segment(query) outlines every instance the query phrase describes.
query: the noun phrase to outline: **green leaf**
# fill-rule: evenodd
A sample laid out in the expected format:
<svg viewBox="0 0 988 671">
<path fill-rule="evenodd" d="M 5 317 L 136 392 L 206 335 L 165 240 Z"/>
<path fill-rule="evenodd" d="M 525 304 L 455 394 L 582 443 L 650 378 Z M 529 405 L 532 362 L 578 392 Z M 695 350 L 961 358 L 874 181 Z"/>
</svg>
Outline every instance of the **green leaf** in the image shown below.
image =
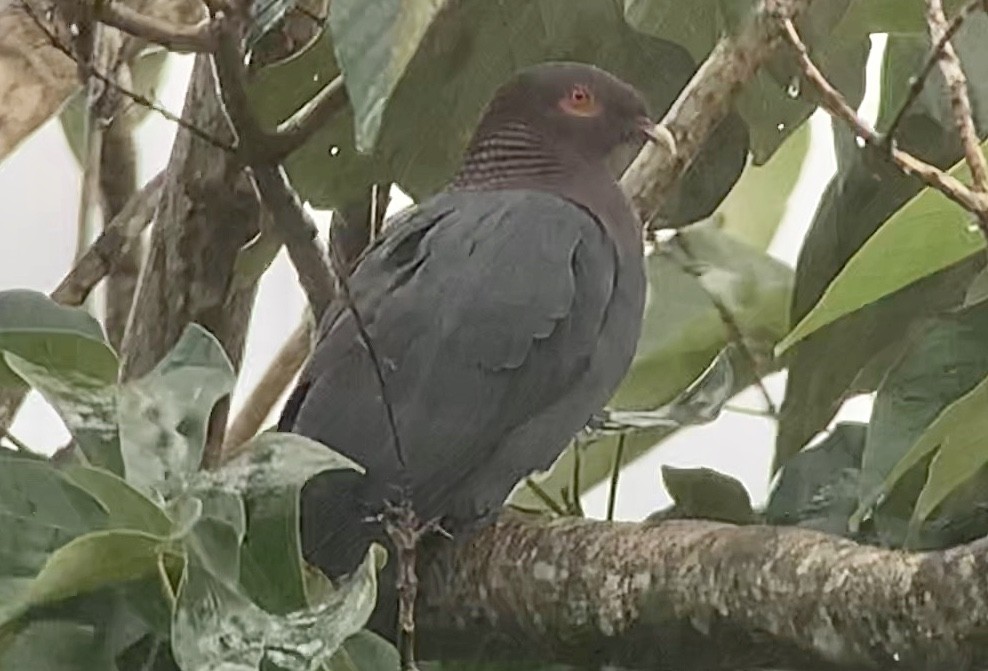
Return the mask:
<svg viewBox="0 0 988 671">
<path fill-rule="evenodd" d="M 76 374 L 110 384 L 116 380 L 118 365 L 116 355 L 107 343 L 101 327 L 95 319 L 83 310 L 59 305 L 40 292 L 16 289 L 0 292 L 0 351 L 12 353 L 48 370 L 53 374 Z M 20 378 L 0 359 L 0 386 L 20 385 Z"/>
<path fill-rule="evenodd" d="M 861 465 L 868 425 L 854 422 L 843 422 L 836 425 L 824 441 L 800 452 L 787 462 L 770 494 L 765 510 L 766 522 L 775 525 L 796 525 L 836 535 L 848 536 L 849 519 L 857 506 Z"/>
<path fill-rule="evenodd" d="M 953 203 L 945 203 L 945 196 L 928 187 L 896 213 L 867 240 L 828 287 L 820 300 L 778 345 L 777 352 L 782 353 L 817 330 L 918 280 L 958 263 L 985 248 L 984 238 L 973 224 L 970 213 Z M 959 162 L 949 171 L 952 176 L 963 181 L 970 181 L 970 172 L 965 162 Z M 987 142 L 981 146 L 982 151 L 988 150 Z"/>
<path fill-rule="evenodd" d="M 77 537 L 107 525 L 108 516 L 98 501 L 55 469 L 50 464 L 0 455 L 0 626 L 20 610 L 20 603 L 37 573 L 42 569 L 52 552 Z"/>
<path fill-rule="evenodd" d="M 117 386 L 82 373 L 67 371 L 53 371 L 48 367 L 35 364 L 8 351 L 2 357 L 8 366 L 44 396 L 61 418 L 84 454 L 89 463 L 122 476 L 124 470 L 117 424 Z"/>
<path fill-rule="evenodd" d="M 216 471 L 202 476 L 202 483 L 195 488 L 202 492 L 208 486 L 212 489 L 225 492 L 235 492 L 243 498 L 247 515 L 247 527 L 240 558 L 241 566 L 240 579 L 246 592 L 259 606 L 272 613 L 285 613 L 302 607 L 307 604 L 302 569 L 298 523 L 300 489 L 309 478 L 321 471 L 343 469 L 362 470 L 353 462 L 319 443 L 291 433 L 266 432 L 255 438 L 240 456 Z"/>
<path fill-rule="evenodd" d="M 340 657 L 344 655 L 348 658 L 345 663 L 334 662 L 331 666 L 331 671 L 382 671 L 400 668 L 400 661 L 397 649 L 386 640 L 370 630 L 364 629 L 347 638 L 339 652 Z"/>
<path fill-rule="evenodd" d="M 373 147 L 381 127 L 385 107 L 431 24 L 446 4 L 445 0 L 382 0 L 372 3 L 355 0 L 336 0 L 329 19 L 334 39 L 338 61 L 346 75 L 345 81 L 356 118 L 356 146 L 359 152 L 368 152 Z"/>
<path fill-rule="evenodd" d="M 168 536 L 172 529 L 172 521 L 162 508 L 121 478 L 105 470 L 77 465 L 69 465 L 62 470 L 64 475 L 99 501 L 109 515 L 107 522 L 110 527 L 140 531 L 159 536 Z"/>
<path fill-rule="evenodd" d="M 949 404 L 968 392 L 988 375 L 988 351 L 984 346 L 988 333 L 988 305 L 982 304 L 932 320 L 915 337 L 879 387 L 872 414 L 863 462 L 860 494 L 863 509 L 870 507 L 883 492 L 881 485 L 892 470 L 935 419 Z"/>
<path fill-rule="evenodd" d="M 516 70 L 545 60 L 561 59 L 595 63 L 637 85 L 644 92 L 655 116 L 667 110 L 695 69 L 695 62 L 681 46 L 631 30 L 616 5 L 595 0 L 504 0 L 497 3 L 446 2 L 383 103 L 380 130 L 371 154 L 357 153 L 353 135 L 365 120 L 360 109 L 376 117 L 378 110 L 360 107 L 355 119 L 350 107 L 333 117 L 329 124 L 287 160 L 286 168 L 298 192 L 316 208 L 343 207 L 362 198 L 369 184 L 393 182 L 418 201 L 440 190 L 451 179 L 483 108 L 498 87 Z M 735 114 L 717 128 L 661 216 L 675 226 L 709 215 L 737 179 L 747 152 L 747 129 Z M 258 114 L 269 125 L 281 121 L 308 101 L 324 85 L 340 72 L 333 56 L 331 35 L 323 34 L 303 54 L 260 72 L 251 86 L 251 100 Z M 376 86 L 395 74 L 378 70 L 380 52 L 368 49 L 358 36 L 373 21 L 381 21 L 367 35 L 385 35 L 394 25 L 387 9 L 396 5 L 392 0 L 376 5 L 346 3 L 360 8 L 341 15 L 334 6 L 331 18 L 337 35 L 343 34 L 354 51 L 342 60 L 351 97 L 368 100 L 381 93 L 382 88 L 356 91 L 356 86 Z M 371 77 L 352 76 L 354 69 Z"/>
<path fill-rule="evenodd" d="M 647 258 L 648 293 L 642 331 L 633 365 L 608 407 L 619 410 L 652 410 L 672 401 L 706 370 L 715 357 L 728 345 L 731 336 L 706 291 L 712 291 L 731 309 L 751 351 L 765 361 L 765 371 L 774 367 L 768 356 L 777 339 L 785 332 L 792 274 L 785 265 L 704 223 L 678 230 L 694 256 L 689 259 L 675 243 L 662 246 Z M 581 453 L 580 486 L 581 492 L 609 477 L 618 437 L 610 436 L 586 446 Z M 669 427 L 632 433 L 625 440 L 626 463 L 647 452 L 660 440 L 674 433 Z M 572 448 L 557 461 L 541 484 L 553 496 L 570 485 L 573 462 Z M 518 489 L 511 502 L 528 507 L 542 507 L 538 499 L 525 488 Z M 751 382 L 751 370 L 738 369 L 735 393 Z"/>
<path fill-rule="evenodd" d="M 158 556 L 166 551 L 166 544 L 163 538 L 142 532 L 122 529 L 94 531 L 78 537 L 56 550 L 48 559 L 30 586 L 19 608 L 24 609 L 64 599 L 115 584 L 138 579 L 157 570 Z"/>
<path fill-rule="evenodd" d="M 718 209 L 723 231 L 762 251 L 767 250 L 787 210 L 789 198 L 801 172 L 809 146 L 809 126 L 804 124 L 761 166 L 749 165 L 742 173 L 738 181 Z"/>
<path fill-rule="evenodd" d="M 842 22 L 844 26 L 867 33 L 924 33 L 929 29 L 925 17 L 925 3 L 921 0 L 854 0 Z M 943 4 L 949 16 L 964 4 L 964 0 L 945 0 Z"/>
<path fill-rule="evenodd" d="M 185 330 L 176 345 L 154 369 L 141 379 L 122 385 L 119 397 L 120 433 L 127 480 L 144 492 L 173 486 L 183 476 L 198 470 L 205 441 L 210 415 L 217 401 L 231 392 L 235 381 L 235 373 L 220 343 L 199 325 L 191 324 Z"/>
<path fill-rule="evenodd" d="M 743 484 L 732 477 L 708 468 L 678 468 L 663 464 L 661 471 L 664 483 L 675 504 L 677 517 L 717 520 L 737 524 L 747 524 L 754 521 L 755 515 L 749 496 Z"/>
<path fill-rule="evenodd" d="M 978 473 L 979 469 L 988 463 L 988 452 L 985 448 L 984 436 L 988 430 L 988 377 L 966 394 L 945 408 L 912 446 L 908 452 L 895 466 L 883 484 L 883 490 L 889 492 L 911 470 L 922 463 L 930 454 L 934 455 L 925 484 L 917 502 L 910 525 L 910 544 L 914 544 L 921 523 L 956 489 Z"/>
<path fill-rule="evenodd" d="M 381 548 L 374 546 L 358 569 L 350 576 L 341 581 L 337 589 L 317 605 L 282 615 L 271 615 L 256 605 L 236 586 L 210 573 L 195 554 L 190 557 L 180 590 L 172 630 L 172 645 L 175 658 L 181 668 L 202 670 L 217 669 L 262 669 L 274 665 L 286 671 L 309 671 L 329 662 L 345 640 L 360 630 L 371 614 L 376 598 L 375 556 Z"/>
<path fill-rule="evenodd" d="M 36 671 L 117 671 L 117 666 L 107 653 L 106 647 L 101 644 L 105 634 L 98 627 L 85 623 L 57 620 L 37 620 L 29 623 L 15 635 L 9 646 L 0 647 L 0 668 Z"/>
</svg>

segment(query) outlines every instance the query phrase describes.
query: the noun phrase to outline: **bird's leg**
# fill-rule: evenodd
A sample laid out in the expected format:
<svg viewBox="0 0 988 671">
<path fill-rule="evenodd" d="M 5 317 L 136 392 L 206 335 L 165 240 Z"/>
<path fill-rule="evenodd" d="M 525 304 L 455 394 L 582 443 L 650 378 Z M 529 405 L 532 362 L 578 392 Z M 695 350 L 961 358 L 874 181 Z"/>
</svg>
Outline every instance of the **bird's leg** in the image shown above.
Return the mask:
<svg viewBox="0 0 988 671">
<path fill-rule="evenodd" d="M 402 671 L 416 671 L 414 633 L 415 635 L 414 607 L 417 596 L 418 581 L 416 568 L 417 548 L 419 542 L 424 535 L 435 530 L 445 534 L 440 526 L 438 519 L 422 523 L 411 506 L 410 497 L 404 496 L 398 504 L 387 502 L 384 513 L 384 524 L 385 530 L 396 548 L 398 573 L 396 585 L 398 596 L 398 626 L 397 639 Z"/>
</svg>

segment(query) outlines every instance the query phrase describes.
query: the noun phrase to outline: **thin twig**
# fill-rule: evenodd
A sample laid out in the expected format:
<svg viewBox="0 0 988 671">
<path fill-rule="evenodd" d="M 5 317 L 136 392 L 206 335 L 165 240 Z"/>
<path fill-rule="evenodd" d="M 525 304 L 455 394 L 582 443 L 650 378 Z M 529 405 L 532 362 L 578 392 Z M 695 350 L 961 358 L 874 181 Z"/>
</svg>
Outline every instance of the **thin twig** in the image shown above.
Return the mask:
<svg viewBox="0 0 988 671">
<path fill-rule="evenodd" d="M 286 157 L 302 146 L 315 132 L 326 125 L 332 117 L 347 105 L 348 99 L 342 76 L 337 76 L 291 117 L 279 125 L 276 134 L 266 142 L 270 158 L 280 160 Z"/>
<path fill-rule="evenodd" d="M 749 346 L 740 325 L 731 310 L 718 296 L 704 288 L 704 292 L 717 312 L 720 319 L 727 331 L 729 341 L 736 344 L 742 357 L 750 368 L 754 379 L 754 384 L 763 398 L 768 412 L 773 416 L 778 416 L 778 409 L 766 387 L 762 379 L 765 372 L 757 357 Z M 703 278 L 697 267 L 698 257 L 694 254 L 690 245 L 682 234 L 677 234 L 673 239 L 689 260 L 689 263 L 680 264 L 681 268 L 699 281 Z"/>
<path fill-rule="evenodd" d="M 172 113 L 154 101 L 121 85 L 112 78 L 104 73 L 94 69 L 88 64 L 80 62 L 79 67 L 84 69 L 86 75 L 97 79 L 118 92 L 135 103 L 153 111 L 191 133 L 200 139 L 224 151 L 235 152 L 234 147 L 210 135 L 181 117 Z M 51 45 L 75 61 L 75 57 L 71 49 L 65 46 L 26 2 L 21 2 L 20 7 L 46 36 Z"/>
<path fill-rule="evenodd" d="M 527 487 L 553 512 L 562 517 L 568 516 L 567 511 L 557 502 L 539 485 L 529 475 L 525 481 Z"/>
<path fill-rule="evenodd" d="M 118 260 L 128 252 L 152 218 L 165 183 L 165 174 L 163 170 L 144 186 L 111 221 L 51 294 L 51 298 L 62 305 L 75 306 L 81 305 L 95 286 L 114 268 Z"/>
<path fill-rule="evenodd" d="M 784 35 L 797 53 L 801 67 L 807 80 L 817 88 L 823 107 L 833 116 L 845 122 L 854 133 L 868 146 L 876 149 L 878 154 L 885 157 L 907 174 L 915 176 L 928 186 L 937 190 L 969 212 L 976 214 L 988 212 L 988 195 L 975 192 L 953 176 L 923 161 L 900 149 L 892 147 L 890 152 L 884 145 L 882 138 L 847 103 L 842 96 L 829 82 L 809 57 L 807 50 L 791 20 L 783 19 Z M 988 230 L 981 230 L 988 238 Z"/>
<path fill-rule="evenodd" d="M 618 484 L 623 458 L 627 433 L 623 432 L 619 434 L 610 480 L 606 514 L 606 521 L 612 521 L 614 517 Z"/>
<path fill-rule="evenodd" d="M 934 43 L 921 69 L 911 80 L 909 89 L 905 98 L 893 118 L 889 126 L 883 133 L 884 140 L 887 147 L 891 147 L 895 135 L 906 113 L 919 97 L 933 69 L 940 57 L 941 50 L 960 28 L 970 13 L 979 8 L 986 9 L 986 0 L 970 0 L 961 9 Z"/>
<path fill-rule="evenodd" d="M 238 455 L 245 444 L 255 436 L 277 402 L 302 367 L 311 349 L 311 338 L 313 323 L 311 316 L 305 316 L 279 350 L 262 376 L 245 401 L 240 411 L 227 431 L 222 451 L 221 461 L 226 461 Z"/>
<path fill-rule="evenodd" d="M 120 1 L 96 1 L 96 18 L 101 22 L 131 35 L 159 45 L 174 53 L 212 53 L 216 47 L 215 29 L 213 23 L 208 19 L 204 19 L 194 26 L 176 25 L 160 19 L 137 12 Z"/>
<path fill-rule="evenodd" d="M 974 122 L 966 78 L 958 56 L 947 34 L 949 27 L 941 0 L 927 0 L 927 19 L 932 43 L 941 44 L 938 54 L 938 61 L 949 91 L 954 118 L 964 148 L 965 158 L 971 173 L 973 191 L 984 194 L 988 193 L 988 164 L 980 148 L 980 144 Z M 988 234 L 988 211 L 977 212 L 981 220 L 981 226 Z"/>
<path fill-rule="evenodd" d="M 6 439 L 18 451 L 29 453 L 36 453 L 29 446 L 18 438 L 7 429 L 0 425 L 0 438 Z"/>
</svg>

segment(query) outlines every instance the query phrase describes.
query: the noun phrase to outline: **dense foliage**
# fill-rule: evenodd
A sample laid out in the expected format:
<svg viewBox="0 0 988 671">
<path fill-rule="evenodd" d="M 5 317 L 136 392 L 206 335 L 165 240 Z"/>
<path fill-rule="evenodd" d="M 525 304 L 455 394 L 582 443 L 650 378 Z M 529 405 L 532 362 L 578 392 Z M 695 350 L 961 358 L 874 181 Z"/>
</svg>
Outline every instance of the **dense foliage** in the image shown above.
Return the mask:
<svg viewBox="0 0 988 671">
<path fill-rule="evenodd" d="M 628 462 L 685 425 L 713 420 L 725 401 L 757 378 L 785 368 L 789 379 L 778 419 L 776 468 L 782 469 L 765 511 L 752 511 L 743 486 L 705 469 L 664 471 L 679 515 L 800 525 L 888 546 L 941 547 L 988 534 L 984 481 L 988 459 L 988 311 L 983 238 L 968 213 L 859 145 L 845 126 L 834 124 L 838 168 L 817 209 L 794 270 L 764 252 L 782 217 L 808 146 L 806 121 L 818 103 L 789 54 L 782 51 L 745 90 L 653 226 L 677 231 L 657 242 L 647 261 L 650 290 L 644 329 L 632 371 L 611 403 L 611 415 L 562 457 L 541 488 L 558 499 L 573 484 L 574 448 L 582 455 L 576 486 L 582 491 L 608 477 L 619 441 Z M 236 373 L 214 337 L 192 324 L 166 359 L 140 380 L 118 383 L 118 359 L 95 318 L 30 291 L 0 291 L 0 386 L 35 388 L 55 407 L 78 447 L 52 462 L 24 450 L 0 450 L 0 668 L 64 671 L 76 669 L 375 669 L 396 661 L 394 649 L 362 629 L 375 595 L 377 549 L 349 581 L 334 587 L 299 561 L 297 490 L 308 476 L 325 469 L 357 467 L 329 450 L 297 436 L 266 432 L 215 472 L 199 471 L 211 410 L 232 388 Z M 300 196 L 320 208 L 345 208 L 374 184 L 393 182 L 416 199 L 432 193 L 448 179 L 490 90 L 516 68 L 546 59 L 587 60 L 612 70 L 645 90 L 657 114 L 667 109 L 718 38 L 744 21 L 751 2 L 646 0 L 334 0 L 327 25 L 298 55 L 254 70 L 249 87 L 256 113 L 272 126 L 296 110 L 338 73 L 344 74 L 351 105 L 290 158 L 285 166 Z M 872 34 L 890 33 L 882 62 L 878 131 L 888 129 L 930 48 L 921 0 L 829 0 L 815 3 L 801 26 L 815 60 L 853 106 L 861 101 Z M 935 71 L 898 126 L 897 144 L 960 177 L 967 177 L 941 75 Z M 980 137 L 988 132 L 988 14 L 974 13 L 954 37 L 969 78 Z M 844 399 L 859 393 L 876 394 L 870 422 L 838 424 L 823 441 L 803 449 L 830 424 Z M 523 488 L 513 503 L 544 508 L 545 501 Z M 62 113 L 69 136 L 79 104 Z"/>
</svg>

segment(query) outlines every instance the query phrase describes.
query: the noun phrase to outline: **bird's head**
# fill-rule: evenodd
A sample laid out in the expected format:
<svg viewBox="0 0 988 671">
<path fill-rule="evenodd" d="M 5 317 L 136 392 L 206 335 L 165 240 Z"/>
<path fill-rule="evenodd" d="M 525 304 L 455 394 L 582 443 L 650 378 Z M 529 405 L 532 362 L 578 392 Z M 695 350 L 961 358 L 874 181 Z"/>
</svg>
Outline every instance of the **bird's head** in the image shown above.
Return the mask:
<svg viewBox="0 0 988 671">
<path fill-rule="evenodd" d="M 540 64 L 520 71 L 498 90 L 485 112 L 475 136 L 475 146 L 492 137 L 510 137 L 513 131 L 520 143 L 522 136 L 521 129 L 527 129 L 544 148 L 564 160 L 607 164 L 619 174 L 651 135 L 653 126 L 644 98 L 634 87 L 600 68 L 581 63 L 557 62 Z"/>
</svg>

